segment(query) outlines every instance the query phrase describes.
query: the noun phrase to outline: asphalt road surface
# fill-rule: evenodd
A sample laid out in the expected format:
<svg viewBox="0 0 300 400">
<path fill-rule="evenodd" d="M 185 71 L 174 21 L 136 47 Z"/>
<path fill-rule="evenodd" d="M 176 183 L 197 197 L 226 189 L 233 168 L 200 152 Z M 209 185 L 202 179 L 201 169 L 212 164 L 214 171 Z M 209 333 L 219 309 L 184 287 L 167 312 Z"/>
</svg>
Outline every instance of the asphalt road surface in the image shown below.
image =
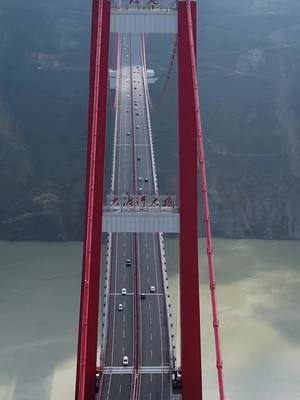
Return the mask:
<svg viewBox="0 0 300 400">
<path fill-rule="evenodd" d="M 104 400 L 132 399 L 153 400 L 169 400 L 171 395 L 170 355 L 166 308 L 164 296 L 162 269 L 158 234 L 142 233 L 138 234 L 114 233 L 111 240 L 111 255 L 107 328 L 107 338 L 105 352 L 103 382 L 100 398 Z M 150 148 L 150 136 L 148 127 L 146 102 L 147 100 L 143 74 L 140 36 L 136 34 L 122 34 L 120 38 L 120 67 L 116 109 L 116 123 L 113 194 L 117 196 L 128 194 L 147 194 L 151 195 L 155 193 L 152 156 Z M 128 366 L 123 365 L 123 356 L 128 356 Z M 139 384 L 134 397 L 137 375 Z M 155 286 L 155 291 L 150 293 L 150 286 Z M 126 260 L 130 260 L 131 266 L 126 266 Z M 122 294 L 122 289 L 126 289 L 126 295 Z M 122 305 L 122 310 L 117 309 Z"/>
</svg>

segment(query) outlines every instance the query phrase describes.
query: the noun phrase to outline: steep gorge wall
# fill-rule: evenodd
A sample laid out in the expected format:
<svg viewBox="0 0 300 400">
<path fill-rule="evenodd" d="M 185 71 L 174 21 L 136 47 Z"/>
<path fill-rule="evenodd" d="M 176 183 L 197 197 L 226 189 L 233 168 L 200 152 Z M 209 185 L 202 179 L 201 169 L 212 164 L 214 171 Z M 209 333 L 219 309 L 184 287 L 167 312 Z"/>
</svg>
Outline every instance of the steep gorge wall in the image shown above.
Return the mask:
<svg viewBox="0 0 300 400">
<path fill-rule="evenodd" d="M 300 44 L 299 3 L 292 0 L 215 0 L 211 1 L 201 0 L 199 4 L 199 70 L 202 111 L 211 205 L 215 235 L 228 237 L 300 238 L 300 119 L 299 115 L 300 91 Z M 20 2 L 16 0 L 6 0 L 0 4 L 0 182 L 1 187 L 0 212 L 0 239 L 23 240 L 76 240 L 82 238 L 87 100 L 90 4 L 88 0 L 50 0 Z M 174 80 L 161 110 L 166 117 L 154 114 L 153 122 L 160 181 L 166 192 L 176 192 L 176 125 L 169 119 L 176 109 Z M 155 100 L 162 84 L 171 40 L 164 42 L 159 38 L 160 47 L 150 54 L 149 61 L 162 79 L 151 91 Z M 158 40 L 150 39 L 150 52 Z"/>
</svg>

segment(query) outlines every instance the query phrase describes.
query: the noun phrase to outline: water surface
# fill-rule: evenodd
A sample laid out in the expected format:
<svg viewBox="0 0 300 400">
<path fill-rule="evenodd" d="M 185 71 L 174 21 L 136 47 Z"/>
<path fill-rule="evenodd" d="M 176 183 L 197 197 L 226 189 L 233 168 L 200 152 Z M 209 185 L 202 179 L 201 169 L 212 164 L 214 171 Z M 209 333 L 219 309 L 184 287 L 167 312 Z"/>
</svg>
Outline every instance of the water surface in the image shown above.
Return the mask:
<svg viewBox="0 0 300 400">
<path fill-rule="evenodd" d="M 298 241 L 226 240 L 215 240 L 215 254 L 226 391 L 228 400 L 300 400 L 300 376 L 299 372 L 300 348 L 300 247 Z M 79 297 L 81 273 L 81 243 L 52 244 L 31 242 L 15 243 L 0 242 L 0 400 L 70 400 L 74 398 L 75 366 Z M 205 261 L 204 243 L 201 239 L 201 295 L 204 390 L 206 400 L 217 400 L 216 380 L 209 293 Z M 168 239 L 166 245 L 175 328 L 177 324 L 177 267 L 178 243 L 176 239 Z"/>
</svg>

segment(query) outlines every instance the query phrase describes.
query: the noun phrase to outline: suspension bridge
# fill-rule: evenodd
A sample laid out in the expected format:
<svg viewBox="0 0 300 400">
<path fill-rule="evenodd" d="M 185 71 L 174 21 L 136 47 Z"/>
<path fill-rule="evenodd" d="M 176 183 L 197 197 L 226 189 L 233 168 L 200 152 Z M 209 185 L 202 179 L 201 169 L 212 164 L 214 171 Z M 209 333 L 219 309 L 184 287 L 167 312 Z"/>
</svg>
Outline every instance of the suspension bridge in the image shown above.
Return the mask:
<svg viewBox="0 0 300 400">
<path fill-rule="evenodd" d="M 206 234 L 216 360 L 220 400 L 225 400 L 214 269 L 212 240 L 199 103 L 196 55 L 196 1 L 180 0 L 171 4 L 148 1 L 114 2 L 110 0 L 92 0 L 92 13 L 86 187 L 86 212 L 77 359 L 76 400 L 138 400 L 203 399 L 201 352 L 197 222 L 198 190 L 198 177 L 201 182 L 201 188 Z M 170 80 L 172 67 L 177 60 L 178 70 L 178 114 L 179 137 L 179 201 L 175 196 L 167 194 L 158 185 L 155 158 L 155 144 L 152 137 L 151 112 L 158 111 Z M 171 53 L 170 64 L 157 106 L 151 102 L 149 84 L 155 81 L 155 71 L 149 70 L 146 64 L 146 35 L 157 34 L 174 34 L 175 43 Z M 180 238 L 179 289 L 181 346 L 180 359 L 176 357 L 175 334 L 173 325 L 163 233 L 178 233 Z M 104 189 L 105 155 L 108 91 L 113 89 L 115 94 L 113 105 L 115 120 L 113 135 L 114 140 L 111 185 L 108 194 Z M 109 50 L 113 42 L 116 54 L 114 67 L 109 66 Z M 106 253 L 101 255 L 102 241 L 106 239 Z"/>
</svg>

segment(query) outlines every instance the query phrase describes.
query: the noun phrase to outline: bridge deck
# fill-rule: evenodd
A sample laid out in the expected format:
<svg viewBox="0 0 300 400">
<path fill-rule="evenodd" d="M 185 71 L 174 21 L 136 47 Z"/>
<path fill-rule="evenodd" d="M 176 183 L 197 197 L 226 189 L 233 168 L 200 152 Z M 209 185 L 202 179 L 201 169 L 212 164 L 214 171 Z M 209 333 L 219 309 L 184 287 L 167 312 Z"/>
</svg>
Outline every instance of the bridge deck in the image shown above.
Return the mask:
<svg viewBox="0 0 300 400">
<path fill-rule="evenodd" d="M 166 302 L 162 269 L 162 261 L 159 235 L 155 233 L 111 233 L 110 238 L 111 257 L 108 290 L 108 306 L 104 360 L 104 370 L 101 390 L 96 398 L 104 400 L 130 399 L 171 400 L 170 350 L 170 343 Z M 141 191 L 146 195 L 155 195 L 155 171 L 148 120 L 148 112 L 140 36 L 136 34 L 121 34 L 120 39 L 120 64 L 116 110 L 116 123 L 112 188 L 113 194 L 119 196 L 129 193 L 136 193 Z M 128 368 L 122 365 L 124 355 L 128 356 Z M 131 266 L 126 266 L 126 259 L 131 259 Z M 150 293 L 150 286 L 155 286 L 155 293 Z M 124 287 L 127 291 L 126 295 L 120 294 Z M 123 305 L 123 310 L 118 310 L 119 303 Z M 146 298 L 140 297 L 143 292 Z"/>
</svg>

